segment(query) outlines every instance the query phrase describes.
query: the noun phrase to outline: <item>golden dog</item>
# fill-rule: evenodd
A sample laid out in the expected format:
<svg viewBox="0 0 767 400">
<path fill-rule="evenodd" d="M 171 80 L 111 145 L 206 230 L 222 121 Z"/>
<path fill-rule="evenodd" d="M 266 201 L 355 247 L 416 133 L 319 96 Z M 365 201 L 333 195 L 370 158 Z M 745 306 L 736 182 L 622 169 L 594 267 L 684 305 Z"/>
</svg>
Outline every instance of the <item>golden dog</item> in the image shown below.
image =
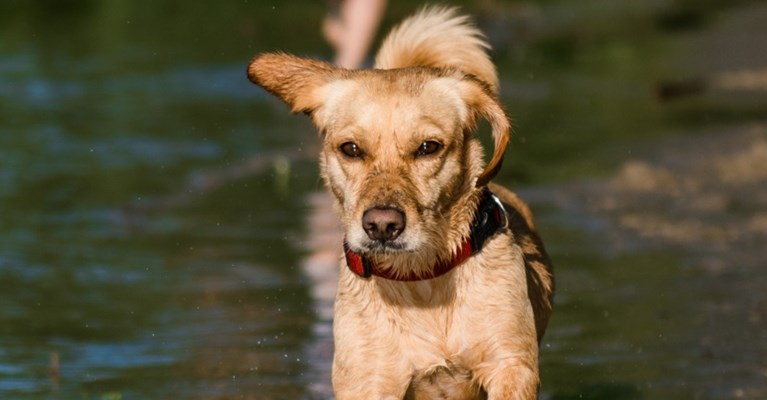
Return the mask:
<svg viewBox="0 0 767 400">
<path fill-rule="evenodd" d="M 497 99 L 498 79 L 483 35 L 453 8 L 426 7 L 393 30 L 385 40 L 376 58 L 374 70 L 345 70 L 320 61 L 279 53 L 257 55 L 248 67 L 248 78 L 286 102 L 294 111 L 308 113 L 324 140 L 320 158 L 322 177 L 335 199 L 345 233 L 345 242 L 335 306 L 333 382 L 336 399 L 536 399 L 539 386 L 538 347 L 552 308 L 553 280 L 549 260 L 534 227 L 528 207 L 511 192 L 490 182 L 500 167 L 510 133 L 509 121 Z M 484 166 L 482 147 L 475 134 L 479 117 L 489 121 L 495 146 L 489 162 Z"/>
</svg>

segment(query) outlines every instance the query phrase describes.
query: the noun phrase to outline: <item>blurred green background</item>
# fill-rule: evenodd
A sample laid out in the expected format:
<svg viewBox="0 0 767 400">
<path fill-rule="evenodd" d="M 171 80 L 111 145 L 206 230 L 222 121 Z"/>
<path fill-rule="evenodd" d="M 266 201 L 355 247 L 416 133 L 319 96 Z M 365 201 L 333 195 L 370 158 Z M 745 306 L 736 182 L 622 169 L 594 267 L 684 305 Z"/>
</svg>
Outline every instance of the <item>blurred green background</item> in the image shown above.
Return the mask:
<svg viewBox="0 0 767 400">
<path fill-rule="evenodd" d="M 332 53 L 319 31 L 327 6 L 322 1 L 4 1 L 0 5 L 0 399 L 328 399 L 329 334 L 312 295 L 312 281 L 301 266 L 309 255 L 308 218 L 314 193 L 323 191 L 316 167 L 318 140 L 309 122 L 250 84 L 244 73 L 249 59 L 260 51 L 279 50 L 330 60 Z M 558 286 L 555 313 L 542 348 L 542 399 L 767 399 L 767 252 L 767 4 L 761 1 L 667 0 L 491 1 L 445 1 L 463 7 L 489 37 L 502 83 L 501 95 L 516 129 L 499 181 L 519 191 L 532 205 L 556 267 Z M 381 32 L 416 9 L 421 3 L 390 0 Z"/>
</svg>

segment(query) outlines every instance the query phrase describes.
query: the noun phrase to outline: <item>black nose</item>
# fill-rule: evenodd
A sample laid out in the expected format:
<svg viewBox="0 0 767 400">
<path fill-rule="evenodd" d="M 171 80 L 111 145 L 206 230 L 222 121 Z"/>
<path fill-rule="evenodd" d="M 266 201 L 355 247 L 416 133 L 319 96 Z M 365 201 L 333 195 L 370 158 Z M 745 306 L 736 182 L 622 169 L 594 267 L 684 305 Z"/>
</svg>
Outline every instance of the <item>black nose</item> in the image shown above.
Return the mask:
<svg viewBox="0 0 767 400">
<path fill-rule="evenodd" d="M 405 216 L 403 212 L 397 209 L 388 207 L 375 207 L 365 211 L 362 218 L 362 224 L 365 231 L 370 239 L 376 240 L 384 242 L 396 239 L 405 228 Z"/>
</svg>

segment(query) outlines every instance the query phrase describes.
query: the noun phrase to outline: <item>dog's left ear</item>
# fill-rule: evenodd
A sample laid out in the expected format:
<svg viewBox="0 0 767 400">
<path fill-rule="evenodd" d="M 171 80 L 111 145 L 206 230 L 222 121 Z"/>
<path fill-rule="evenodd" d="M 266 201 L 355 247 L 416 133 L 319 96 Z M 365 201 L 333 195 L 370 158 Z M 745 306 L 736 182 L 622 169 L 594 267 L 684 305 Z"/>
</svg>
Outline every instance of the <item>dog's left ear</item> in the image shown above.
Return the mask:
<svg viewBox="0 0 767 400">
<path fill-rule="evenodd" d="M 474 125 L 477 117 L 481 117 L 487 120 L 490 124 L 494 141 L 494 150 L 491 158 L 478 178 L 476 183 L 476 187 L 481 187 L 487 185 L 498 173 L 502 165 L 504 154 L 509 142 L 511 127 L 510 123 L 502 107 L 495 96 L 491 93 L 489 88 L 482 83 L 472 79 L 462 81 L 462 96 L 468 107 L 471 115 L 467 125 Z"/>
<path fill-rule="evenodd" d="M 265 53 L 255 57 L 248 66 L 247 73 L 249 79 L 254 83 L 260 86 L 276 96 L 289 105 L 294 113 L 301 112 L 311 114 L 324 103 L 325 99 L 320 89 L 324 86 L 340 77 L 345 71 L 325 62 L 311 59 L 298 57 L 283 53 Z"/>
</svg>

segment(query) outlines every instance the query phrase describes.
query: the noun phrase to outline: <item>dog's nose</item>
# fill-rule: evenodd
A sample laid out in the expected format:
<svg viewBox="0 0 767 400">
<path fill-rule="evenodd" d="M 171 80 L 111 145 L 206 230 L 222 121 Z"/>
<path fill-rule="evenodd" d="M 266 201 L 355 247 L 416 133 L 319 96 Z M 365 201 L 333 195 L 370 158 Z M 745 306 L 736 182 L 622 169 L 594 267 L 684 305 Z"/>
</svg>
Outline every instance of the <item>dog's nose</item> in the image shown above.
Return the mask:
<svg viewBox="0 0 767 400">
<path fill-rule="evenodd" d="M 396 239 L 405 228 L 405 216 L 403 212 L 397 209 L 388 207 L 376 207 L 366 210 L 363 215 L 362 224 L 364 229 L 370 239 L 376 240 L 384 242 Z"/>
</svg>

